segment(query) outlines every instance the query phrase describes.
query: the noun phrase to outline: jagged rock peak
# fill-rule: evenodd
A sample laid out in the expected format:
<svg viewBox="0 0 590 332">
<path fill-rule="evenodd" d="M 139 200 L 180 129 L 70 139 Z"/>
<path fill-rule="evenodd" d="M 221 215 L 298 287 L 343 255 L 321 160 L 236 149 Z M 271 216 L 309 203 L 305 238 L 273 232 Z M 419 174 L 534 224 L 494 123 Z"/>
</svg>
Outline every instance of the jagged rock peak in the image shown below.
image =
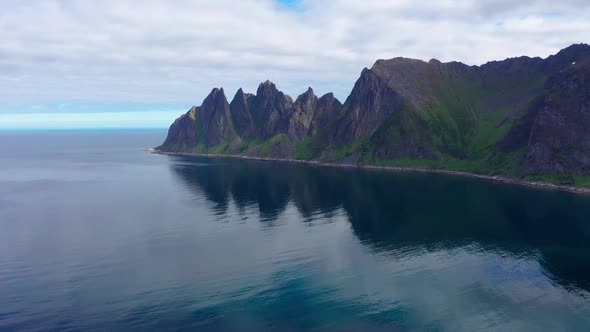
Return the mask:
<svg viewBox="0 0 590 332">
<path fill-rule="evenodd" d="M 373 83 L 373 82 L 381 80 L 380 76 L 377 74 L 379 73 L 374 70 L 376 69 L 369 69 L 365 67 L 362 71 L 360 76 L 356 83 L 355 82 L 355 87 L 359 84 L 370 85 L 374 84 Z"/>
<path fill-rule="evenodd" d="M 257 90 L 256 95 L 259 96 L 270 93 L 274 91 L 278 91 L 275 84 L 268 80 L 264 81 L 266 82 L 260 83 L 260 84 Z"/>
<path fill-rule="evenodd" d="M 331 99 L 335 100 L 339 102 L 339 100 L 335 97 L 333 92 L 329 92 L 323 95 L 318 99 L 322 100 L 327 99 Z"/>
<path fill-rule="evenodd" d="M 276 89 L 276 85 L 272 82 L 269 80 L 267 80 L 261 83 L 260 84 L 258 89 L 263 88 L 269 88 Z"/>
<path fill-rule="evenodd" d="M 288 95 L 283 93 L 282 91 L 278 89 L 274 83 L 268 80 L 260 84 L 258 88 L 256 93 L 256 97 L 265 99 L 270 97 L 275 99 L 274 95 L 281 99 L 285 97 L 287 103 L 291 103 L 293 102 L 292 98 Z"/>
<path fill-rule="evenodd" d="M 205 100 L 211 99 L 215 100 L 222 97 L 225 98 L 225 95 L 223 87 L 218 88 L 216 87 L 212 89 L 212 90 L 206 98 Z"/>
<path fill-rule="evenodd" d="M 200 109 L 199 120 L 200 129 L 203 136 L 205 145 L 208 147 L 216 146 L 225 142 L 231 144 L 237 143 L 239 139 L 236 135 L 232 122 L 230 111 L 230 107 L 225 96 L 223 88 L 214 88 L 211 92 L 205 99 Z"/>
<path fill-rule="evenodd" d="M 233 101 L 244 100 L 245 100 L 246 96 L 242 88 L 239 88 L 236 92 L 233 99 L 232 100 L 232 104 L 233 102 Z"/>
<path fill-rule="evenodd" d="M 246 100 L 251 97 L 255 95 L 253 94 L 244 92 L 242 88 L 239 88 L 236 92 L 231 102 L 240 100 Z"/>
<path fill-rule="evenodd" d="M 319 100 L 320 102 L 325 101 L 332 102 L 336 102 L 342 106 L 340 101 L 336 96 L 335 97 L 333 92 L 328 92 L 319 98 Z"/>
<path fill-rule="evenodd" d="M 296 101 L 301 100 L 306 100 L 310 99 L 317 98 L 312 88 L 311 87 L 307 87 L 309 88 L 302 94 L 297 97 Z"/>
<path fill-rule="evenodd" d="M 255 128 L 250 111 L 248 100 L 253 95 L 244 93 L 242 88 L 237 90 L 237 91 L 230 105 L 230 112 L 232 119 L 233 124 L 235 129 L 239 136 L 245 139 L 250 139 L 254 138 Z"/>
</svg>

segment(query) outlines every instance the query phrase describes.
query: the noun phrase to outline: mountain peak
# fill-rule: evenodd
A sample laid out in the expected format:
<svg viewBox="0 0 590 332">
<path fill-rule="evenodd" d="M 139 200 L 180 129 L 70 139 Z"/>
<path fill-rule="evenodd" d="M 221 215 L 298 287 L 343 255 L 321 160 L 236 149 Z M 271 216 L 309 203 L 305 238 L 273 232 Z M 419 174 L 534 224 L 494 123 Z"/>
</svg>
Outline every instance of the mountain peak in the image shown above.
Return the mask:
<svg viewBox="0 0 590 332">
<path fill-rule="evenodd" d="M 267 87 L 276 87 L 274 83 L 271 81 L 267 79 L 268 80 L 266 80 L 260 84 L 260 86 Z"/>
<path fill-rule="evenodd" d="M 225 96 L 224 91 L 222 87 L 219 88 L 215 87 L 215 89 L 214 87 L 206 98 L 207 99 L 214 99 L 214 100 L 221 97 L 225 98 Z"/>
<path fill-rule="evenodd" d="M 257 90 L 256 95 L 259 96 L 264 95 L 278 91 L 276 85 L 269 80 L 268 80 L 261 83 L 260 84 Z"/>
<path fill-rule="evenodd" d="M 236 92 L 232 100 L 232 103 L 234 103 L 234 101 L 241 101 L 246 99 L 246 95 L 241 87 Z"/>
<path fill-rule="evenodd" d="M 255 133 L 255 129 L 251 114 L 249 105 L 248 100 L 252 95 L 244 93 L 242 88 L 237 90 L 237 91 L 233 99 L 230 104 L 230 112 L 233 124 L 235 129 L 239 136 L 245 139 L 252 139 Z"/>
<path fill-rule="evenodd" d="M 317 98 L 314 93 L 313 89 L 310 86 L 307 90 L 296 98 L 295 103 L 306 101 L 316 98 Z"/>
<path fill-rule="evenodd" d="M 302 94 L 297 98 L 298 100 L 302 98 L 308 99 L 311 98 L 315 97 L 315 94 L 312 88 L 311 87 L 307 87 L 309 88 Z"/>
</svg>

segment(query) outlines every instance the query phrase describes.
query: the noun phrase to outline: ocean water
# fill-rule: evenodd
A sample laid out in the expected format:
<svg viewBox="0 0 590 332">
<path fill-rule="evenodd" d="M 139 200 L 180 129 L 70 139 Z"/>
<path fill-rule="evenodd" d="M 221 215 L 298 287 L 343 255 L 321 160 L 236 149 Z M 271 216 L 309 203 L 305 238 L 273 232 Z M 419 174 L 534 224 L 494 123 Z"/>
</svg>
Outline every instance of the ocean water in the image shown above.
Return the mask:
<svg viewBox="0 0 590 332">
<path fill-rule="evenodd" d="M 156 155 L 143 150 L 164 140 L 165 130 L 139 131 L 70 131 L 0 132 L 0 330 L 92 330 L 313 331 L 590 331 L 590 197 L 493 183 L 444 175 L 408 174 L 216 158 L 196 158 Z"/>
</svg>

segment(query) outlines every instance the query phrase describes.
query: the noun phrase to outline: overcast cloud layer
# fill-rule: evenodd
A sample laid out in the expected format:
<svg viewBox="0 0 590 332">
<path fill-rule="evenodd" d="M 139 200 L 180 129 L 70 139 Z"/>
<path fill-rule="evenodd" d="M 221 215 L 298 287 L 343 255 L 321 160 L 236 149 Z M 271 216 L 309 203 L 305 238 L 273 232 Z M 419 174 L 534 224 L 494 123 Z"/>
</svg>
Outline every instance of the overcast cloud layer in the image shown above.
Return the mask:
<svg viewBox="0 0 590 332">
<path fill-rule="evenodd" d="M 470 64 L 481 64 L 487 61 L 521 55 L 545 57 L 573 43 L 588 42 L 590 35 L 590 0 L 535 1 L 529 0 L 452 0 L 422 1 L 396 0 L 308 0 L 289 5 L 275 0 L 222 0 L 208 1 L 106 0 L 96 1 L 38 0 L 1 0 L 0 27 L 0 111 L 11 111 L 11 105 L 32 105 L 58 103 L 126 102 L 199 104 L 213 86 L 224 86 L 229 99 L 239 86 L 252 93 L 261 81 L 271 79 L 281 89 L 295 97 L 311 85 L 319 93 L 334 91 L 341 100 L 345 98 L 363 67 L 370 67 L 376 59 L 403 56 L 424 59 L 436 58 L 445 61 L 457 60 Z"/>
</svg>

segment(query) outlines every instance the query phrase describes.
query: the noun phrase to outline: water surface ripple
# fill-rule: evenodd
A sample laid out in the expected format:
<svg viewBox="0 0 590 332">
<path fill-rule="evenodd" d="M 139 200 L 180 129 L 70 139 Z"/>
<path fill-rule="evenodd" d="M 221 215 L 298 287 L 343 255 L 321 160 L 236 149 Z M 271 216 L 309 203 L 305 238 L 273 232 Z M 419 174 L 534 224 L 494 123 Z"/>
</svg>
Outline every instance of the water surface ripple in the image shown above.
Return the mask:
<svg viewBox="0 0 590 332">
<path fill-rule="evenodd" d="M 590 323 L 590 197 L 432 174 L 406 174 L 215 158 L 192 158 L 148 154 L 142 149 L 162 141 L 165 131 L 0 132 L 0 330 L 108 330 L 291 331 L 300 330 L 323 331 L 482 331 L 589 331 Z"/>
</svg>

